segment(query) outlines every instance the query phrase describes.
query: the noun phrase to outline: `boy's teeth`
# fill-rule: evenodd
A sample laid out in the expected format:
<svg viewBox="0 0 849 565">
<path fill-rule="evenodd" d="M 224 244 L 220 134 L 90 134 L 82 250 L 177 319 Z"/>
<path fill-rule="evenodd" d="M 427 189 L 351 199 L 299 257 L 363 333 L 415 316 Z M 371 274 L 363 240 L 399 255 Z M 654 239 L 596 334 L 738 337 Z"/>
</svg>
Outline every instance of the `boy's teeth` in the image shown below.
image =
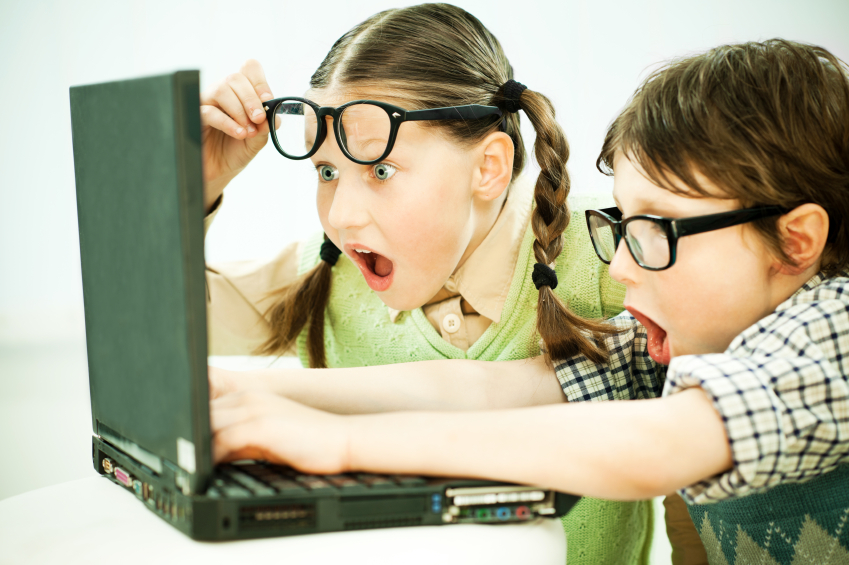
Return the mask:
<svg viewBox="0 0 849 565">
<path fill-rule="evenodd" d="M 371 253 L 370 251 L 358 249 L 355 249 L 356 252 L 361 253 Z"/>
</svg>

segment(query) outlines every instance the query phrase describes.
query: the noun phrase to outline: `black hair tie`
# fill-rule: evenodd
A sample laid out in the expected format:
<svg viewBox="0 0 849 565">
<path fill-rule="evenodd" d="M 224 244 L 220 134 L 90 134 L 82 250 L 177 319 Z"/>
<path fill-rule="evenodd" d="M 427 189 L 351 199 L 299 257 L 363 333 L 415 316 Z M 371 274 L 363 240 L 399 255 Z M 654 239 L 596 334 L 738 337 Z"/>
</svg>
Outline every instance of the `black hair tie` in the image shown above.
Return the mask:
<svg viewBox="0 0 849 565">
<path fill-rule="evenodd" d="M 550 266 L 540 263 L 535 263 L 532 275 L 533 283 L 538 291 L 543 286 L 549 286 L 552 290 L 556 288 L 558 283 L 556 272 Z"/>
<path fill-rule="evenodd" d="M 320 259 L 332 266 L 333 266 L 337 263 L 338 259 L 341 254 L 341 250 L 329 239 L 326 237 L 320 248 Z"/>
<path fill-rule="evenodd" d="M 524 84 L 518 82 L 510 78 L 502 87 L 502 90 L 504 99 L 501 105 L 501 108 L 508 113 L 515 113 L 521 110 L 519 100 L 522 94 L 527 88 Z"/>
</svg>

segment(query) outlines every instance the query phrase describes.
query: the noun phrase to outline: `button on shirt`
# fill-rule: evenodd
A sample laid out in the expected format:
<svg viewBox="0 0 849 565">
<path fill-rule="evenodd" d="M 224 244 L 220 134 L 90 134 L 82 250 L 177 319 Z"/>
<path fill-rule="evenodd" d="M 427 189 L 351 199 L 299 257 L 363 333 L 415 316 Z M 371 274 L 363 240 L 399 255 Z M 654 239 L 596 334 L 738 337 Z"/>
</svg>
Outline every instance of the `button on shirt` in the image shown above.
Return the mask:
<svg viewBox="0 0 849 565">
<path fill-rule="evenodd" d="M 724 424 L 732 453 L 733 467 L 726 472 L 683 489 L 680 494 L 691 503 L 702 504 L 756 492 L 786 482 L 805 481 L 834 469 L 849 460 L 849 271 L 828 280 L 818 273 L 769 315 L 737 336 L 724 353 L 675 357 L 667 369 L 657 364 L 647 355 L 647 331 L 627 311 L 610 320 L 624 331 L 607 339 L 610 363 L 597 366 L 581 356 L 555 363 L 556 374 L 569 401 L 637 399 L 671 395 L 691 387 L 701 387 L 711 399 Z"/>
</svg>

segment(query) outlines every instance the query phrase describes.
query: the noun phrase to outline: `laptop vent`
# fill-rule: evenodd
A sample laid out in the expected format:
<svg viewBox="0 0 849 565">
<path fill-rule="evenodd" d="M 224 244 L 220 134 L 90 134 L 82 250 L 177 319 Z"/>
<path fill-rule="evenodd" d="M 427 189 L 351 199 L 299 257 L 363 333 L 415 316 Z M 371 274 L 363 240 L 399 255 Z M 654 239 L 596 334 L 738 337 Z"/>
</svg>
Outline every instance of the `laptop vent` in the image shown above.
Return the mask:
<svg viewBox="0 0 849 565">
<path fill-rule="evenodd" d="M 402 517 L 378 519 L 368 519 L 348 520 L 344 522 L 344 530 L 353 530 L 379 528 L 415 526 L 422 523 L 422 516 L 414 516 L 412 517 Z"/>
<path fill-rule="evenodd" d="M 270 529 L 291 528 L 304 529 L 315 528 L 316 524 L 315 509 L 315 504 L 305 504 L 293 505 L 267 505 L 242 507 L 239 511 L 239 529 Z"/>
</svg>

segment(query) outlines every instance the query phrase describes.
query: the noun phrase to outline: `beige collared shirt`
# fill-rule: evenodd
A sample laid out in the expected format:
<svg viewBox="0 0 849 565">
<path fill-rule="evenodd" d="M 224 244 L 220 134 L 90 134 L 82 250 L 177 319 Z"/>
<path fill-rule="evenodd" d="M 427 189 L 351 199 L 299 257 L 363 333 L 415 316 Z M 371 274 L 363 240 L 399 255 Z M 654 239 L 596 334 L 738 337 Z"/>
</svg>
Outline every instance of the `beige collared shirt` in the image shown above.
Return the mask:
<svg viewBox="0 0 849 565">
<path fill-rule="evenodd" d="M 478 247 L 446 282 L 442 289 L 422 308 L 428 320 L 447 342 L 465 351 L 476 342 L 493 322 L 499 322 L 512 279 L 521 244 L 532 211 L 533 181 L 521 176 L 512 185 L 495 224 Z M 298 267 L 303 248 L 303 244 L 297 243 L 288 246 L 270 260 L 232 262 L 207 265 L 208 311 L 210 355 L 250 355 L 268 339 L 268 325 L 263 314 L 276 302 L 272 291 L 294 282 L 298 276 Z M 217 205 L 205 219 L 205 229 L 209 228 L 218 210 Z M 387 307 L 387 316 L 394 322 L 401 312 Z"/>
</svg>

